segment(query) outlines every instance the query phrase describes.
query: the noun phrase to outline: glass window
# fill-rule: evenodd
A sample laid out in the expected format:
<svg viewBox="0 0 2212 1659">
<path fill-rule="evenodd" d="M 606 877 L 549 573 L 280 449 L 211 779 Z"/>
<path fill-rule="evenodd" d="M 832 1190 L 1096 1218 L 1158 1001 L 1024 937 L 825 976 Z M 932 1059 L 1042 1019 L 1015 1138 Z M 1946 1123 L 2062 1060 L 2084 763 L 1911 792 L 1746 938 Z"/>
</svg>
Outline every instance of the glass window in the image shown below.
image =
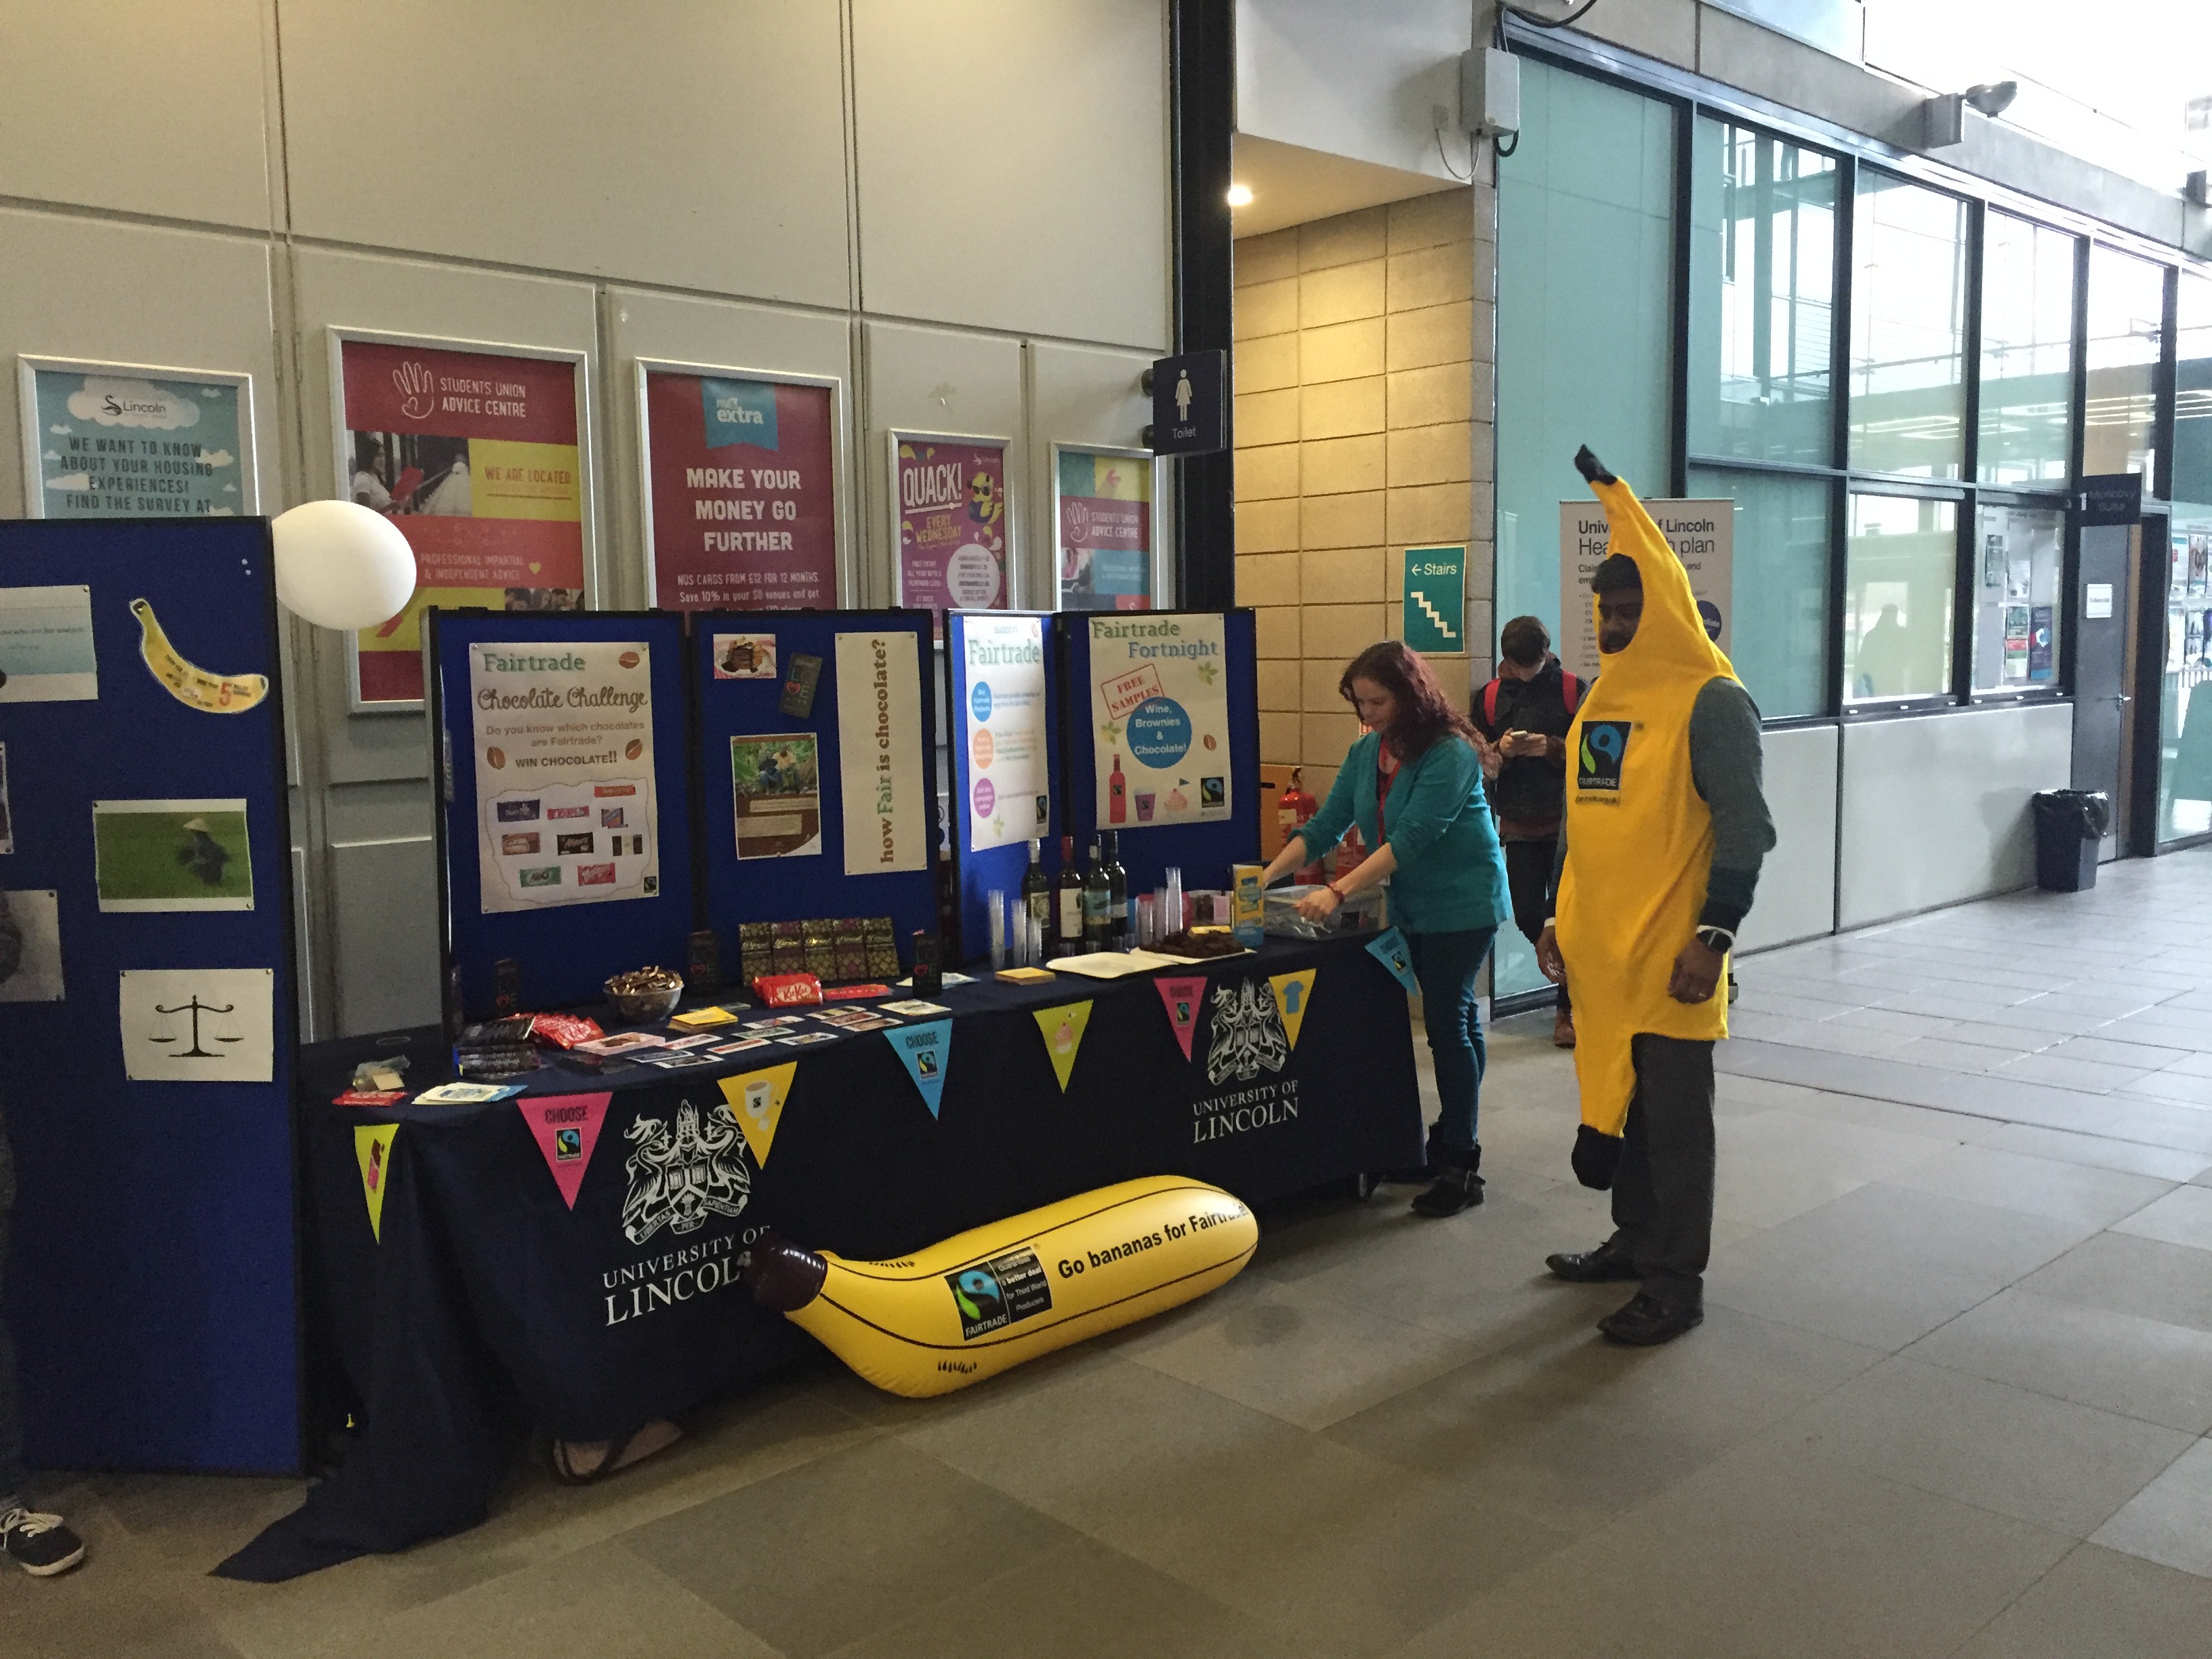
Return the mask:
<svg viewBox="0 0 2212 1659">
<path fill-rule="evenodd" d="M 1974 552 L 1973 689 L 1978 691 L 2010 690 L 2057 684 L 2064 526 L 2063 510 L 1984 505 L 1978 511 Z"/>
<path fill-rule="evenodd" d="M 2161 842 L 2212 832 L 2212 506 L 2176 503 L 2171 523 L 2166 656 L 2162 669 L 2157 838 Z"/>
<path fill-rule="evenodd" d="M 1849 432 L 1850 468 L 1944 480 L 1960 477 L 1963 461 L 1966 204 L 1959 199 L 1862 167 L 1854 215 Z"/>
<path fill-rule="evenodd" d="M 2179 280 L 2176 387 L 2172 495 L 2178 500 L 2197 501 L 2212 501 L 2212 279 L 2186 273 Z"/>
<path fill-rule="evenodd" d="M 2136 472 L 2151 480 L 2155 471 L 2156 371 L 2162 350 L 2164 267 L 2106 247 L 2094 246 L 2090 255 L 2086 350 L 2087 389 L 2085 413 L 2083 472 L 2089 475 Z"/>
<path fill-rule="evenodd" d="M 1854 492 L 1850 497 L 1844 613 L 1841 619 L 1844 696 L 1849 703 L 1944 695 L 1950 690 L 1957 546 L 1956 502 Z"/>
<path fill-rule="evenodd" d="M 1984 483 L 2065 485 L 2070 462 L 2075 238 L 1995 210 L 1985 216 L 1981 316 L 1981 365 L 1978 476 Z"/>
<path fill-rule="evenodd" d="M 1697 498 L 1730 498 L 1735 501 L 1730 660 L 1766 719 L 1818 715 L 1826 711 L 1824 647 L 1827 628 L 1831 487 L 1825 479 L 1698 467 L 1689 474 L 1689 494 Z"/>
<path fill-rule="evenodd" d="M 1700 117 L 1693 137 L 1689 313 L 1688 447 L 1692 453 L 1826 465 L 1832 462 L 1832 349 L 1837 163 L 1832 157 L 1744 128 Z"/>
</svg>

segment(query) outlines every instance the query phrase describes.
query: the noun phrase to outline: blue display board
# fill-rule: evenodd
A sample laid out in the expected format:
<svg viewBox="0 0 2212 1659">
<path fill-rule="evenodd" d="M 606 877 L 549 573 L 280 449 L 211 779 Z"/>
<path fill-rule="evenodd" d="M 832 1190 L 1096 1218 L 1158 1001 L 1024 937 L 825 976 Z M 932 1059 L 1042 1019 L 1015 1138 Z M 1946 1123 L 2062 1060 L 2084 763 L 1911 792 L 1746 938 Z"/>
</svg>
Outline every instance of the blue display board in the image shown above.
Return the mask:
<svg viewBox="0 0 2212 1659">
<path fill-rule="evenodd" d="M 739 971 L 738 927 L 744 922 L 890 915 L 903 962 L 908 960 L 914 931 L 938 932 L 935 866 L 940 838 L 933 758 L 937 744 L 931 612 L 915 611 L 685 613 L 695 640 L 695 752 L 699 797 L 700 866 L 706 923 L 718 934 L 725 977 L 734 981 Z M 918 750 L 899 754 L 920 770 L 920 868 L 876 872 L 848 871 L 843 753 L 839 716 L 846 697 L 871 691 L 839 684 L 838 637 L 899 635 L 914 640 L 914 674 L 886 687 L 890 712 L 918 714 Z M 746 740 L 746 766 L 790 753 L 780 764 L 811 770 L 816 793 L 814 834 L 781 853 L 777 839 L 750 838 L 738 856 L 739 783 L 733 744 Z M 787 684 L 807 657 L 819 664 L 805 714 L 782 713 Z M 761 801 L 749 792 L 746 805 L 750 830 Z M 763 653 L 772 653 L 772 665 L 755 665 Z M 811 769 L 804 748 L 813 744 Z M 915 846 L 910 836 L 900 861 Z"/>
<path fill-rule="evenodd" d="M 1231 864 L 1259 861 L 1261 801 L 1255 616 L 1249 608 L 1220 612 L 1064 613 L 1057 617 L 1063 723 L 1061 790 L 1066 831 L 1077 836 L 1079 857 L 1086 859 L 1091 839 L 1099 828 L 1094 781 L 1098 738 L 1091 719 L 1090 623 L 1094 618 L 1130 620 L 1152 616 L 1221 615 L 1224 621 L 1231 772 L 1231 817 L 1209 823 L 1148 824 L 1127 823 L 1120 825 L 1120 854 L 1131 895 L 1155 890 L 1164 884 L 1166 867 L 1180 866 L 1186 891 L 1227 887 Z"/>
<path fill-rule="evenodd" d="M 951 767 L 950 803 L 960 934 L 952 958 L 969 963 L 987 956 L 989 950 L 988 892 L 1018 893 L 1029 862 L 1025 842 L 980 849 L 973 847 L 971 816 L 962 808 L 975 787 L 976 769 L 964 738 L 966 728 L 962 714 L 972 695 L 966 645 L 968 612 L 947 612 L 946 671 Z M 1012 613 L 1039 616 L 1043 654 L 1045 763 L 1051 794 L 1048 821 L 1042 832 L 1047 874 L 1057 873 L 1057 843 L 1066 821 L 1061 781 L 1062 717 L 1059 670 L 1060 647 L 1051 613 Z M 1002 618 L 1011 613 L 994 611 L 985 616 Z"/>
<path fill-rule="evenodd" d="M 0 521 L 0 744 L 5 744 L 6 834 L 0 881 L 27 940 L 25 958 L 0 1000 L 0 1094 L 20 1182 L 4 1289 L 20 1362 L 27 1459 L 38 1467 L 294 1473 L 302 1466 L 292 1097 L 296 1001 L 276 620 L 266 521 L 207 519 Z"/>
<path fill-rule="evenodd" d="M 692 810 L 683 618 L 661 612 L 501 613 L 432 611 L 425 636 L 431 733 L 439 750 L 431 772 L 446 779 L 444 811 L 437 817 L 446 971 L 458 970 L 463 1018 L 476 1022 L 495 1015 L 496 963 L 508 958 L 519 963 L 520 1007 L 536 1011 L 604 1000 L 604 982 L 613 975 L 652 964 L 683 971 L 694 922 Z M 475 645 L 550 645 L 642 641 L 648 647 L 659 890 L 652 896 L 488 912 L 483 905 L 471 650 Z M 561 826 L 550 825 L 537 833 L 551 838 Z M 516 834 L 537 828 L 516 823 Z"/>
</svg>

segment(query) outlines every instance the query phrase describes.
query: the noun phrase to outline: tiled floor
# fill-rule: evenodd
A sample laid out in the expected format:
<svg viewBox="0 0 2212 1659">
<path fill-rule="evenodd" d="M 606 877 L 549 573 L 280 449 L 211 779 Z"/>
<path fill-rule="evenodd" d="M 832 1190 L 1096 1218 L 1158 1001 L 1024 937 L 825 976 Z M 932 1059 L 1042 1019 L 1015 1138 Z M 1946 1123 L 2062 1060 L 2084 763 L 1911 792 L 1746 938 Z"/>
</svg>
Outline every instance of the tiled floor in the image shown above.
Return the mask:
<svg viewBox="0 0 2212 1659">
<path fill-rule="evenodd" d="M 1750 959 L 1723 1076 L 1720 1220 L 1706 1326 L 1666 1350 L 1623 1353 L 1589 1331 L 1621 1291 L 1549 1281 L 1541 1255 L 1601 1237 L 1603 1200 L 1568 1177 L 1572 1073 L 1537 1019 L 1498 1035 L 1483 1112 L 1490 1202 L 1449 1223 L 1411 1218 L 1400 1190 L 1269 1216 L 1259 1263 L 1209 1301 L 942 1402 L 883 1398 L 830 1365 L 702 1414 L 679 1448 L 601 1489 L 571 1492 L 519 1472 L 493 1522 L 467 1536 L 270 1588 L 212 1581 L 204 1570 L 297 1496 L 287 1484 L 150 1478 L 82 1480 L 56 1494 L 92 1540 L 89 1569 L 51 1584 L 0 1573 L 0 1652 L 11 1656 L 1496 1656 L 2156 1659 L 2212 1652 L 2212 852 L 2108 868 L 2093 895 L 2021 895 Z"/>
</svg>

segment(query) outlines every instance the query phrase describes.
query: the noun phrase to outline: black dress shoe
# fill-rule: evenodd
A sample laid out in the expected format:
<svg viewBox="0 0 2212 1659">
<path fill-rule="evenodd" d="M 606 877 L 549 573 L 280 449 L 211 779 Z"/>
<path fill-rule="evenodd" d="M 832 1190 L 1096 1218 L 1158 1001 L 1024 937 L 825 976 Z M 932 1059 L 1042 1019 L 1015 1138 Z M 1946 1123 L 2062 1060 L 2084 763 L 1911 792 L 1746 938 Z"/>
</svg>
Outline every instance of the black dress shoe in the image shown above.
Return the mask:
<svg viewBox="0 0 2212 1659">
<path fill-rule="evenodd" d="M 1546 1267 L 1555 1277 L 1575 1282 L 1590 1283 L 1641 1279 L 1641 1275 L 1632 1261 L 1609 1240 L 1589 1252 L 1555 1254 L 1546 1258 Z"/>
<path fill-rule="evenodd" d="M 1655 1346 L 1668 1342 L 1703 1322 L 1702 1307 L 1666 1303 L 1640 1291 L 1620 1310 L 1599 1322 L 1596 1328 L 1607 1340 L 1626 1346 Z"/>
</svg>

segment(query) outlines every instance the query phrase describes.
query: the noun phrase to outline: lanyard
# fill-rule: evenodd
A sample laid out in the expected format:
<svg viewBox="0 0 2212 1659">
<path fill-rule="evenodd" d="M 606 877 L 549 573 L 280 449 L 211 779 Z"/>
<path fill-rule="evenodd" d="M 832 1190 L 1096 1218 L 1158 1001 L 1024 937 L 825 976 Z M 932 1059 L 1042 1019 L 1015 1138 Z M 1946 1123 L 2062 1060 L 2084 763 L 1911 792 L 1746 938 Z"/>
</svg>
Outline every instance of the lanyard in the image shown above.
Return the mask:
<svg viewBox="0 0 2212 1659">
<path fill-rule="evenodd" d="M 1376 851 L 1387 843 L 1386 813 L 1388 798 L 1397 775 L 1405 769 L 1406 763 L 1401 760 L 1398 770 L 1386 773 L 1382 769 L 1378 747 L 1377 775 L 1377 816 L 1378 823 Z"/>
</svg>

